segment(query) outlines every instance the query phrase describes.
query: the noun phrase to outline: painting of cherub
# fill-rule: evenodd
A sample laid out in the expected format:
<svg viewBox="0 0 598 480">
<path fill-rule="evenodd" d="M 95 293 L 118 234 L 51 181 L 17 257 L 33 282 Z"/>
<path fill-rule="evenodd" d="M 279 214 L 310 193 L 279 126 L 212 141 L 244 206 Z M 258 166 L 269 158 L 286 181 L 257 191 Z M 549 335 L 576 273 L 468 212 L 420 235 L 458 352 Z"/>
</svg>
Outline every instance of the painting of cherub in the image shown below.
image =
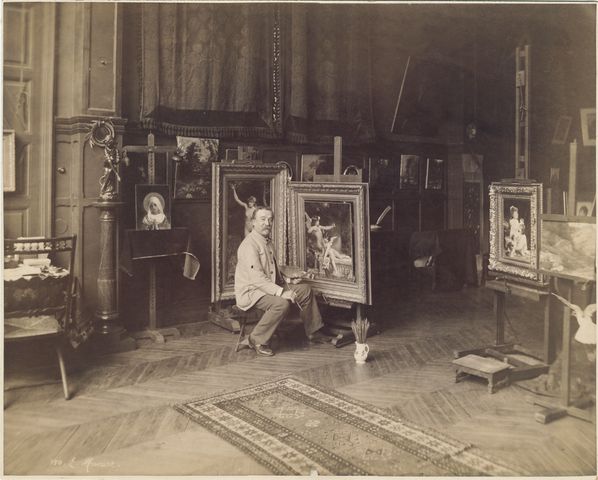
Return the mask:
<svg viewBox="0 0 598 480">
<path fill-rule="evenodd" d="M 305 202 L 306 249 L 306 261 L 307 271 L 317 277 L 332 278 L 342 280 L 354 281 L 355 277 L 353 266 L 353 247 L 352 204 L 348 202 Z"/>
</svg>

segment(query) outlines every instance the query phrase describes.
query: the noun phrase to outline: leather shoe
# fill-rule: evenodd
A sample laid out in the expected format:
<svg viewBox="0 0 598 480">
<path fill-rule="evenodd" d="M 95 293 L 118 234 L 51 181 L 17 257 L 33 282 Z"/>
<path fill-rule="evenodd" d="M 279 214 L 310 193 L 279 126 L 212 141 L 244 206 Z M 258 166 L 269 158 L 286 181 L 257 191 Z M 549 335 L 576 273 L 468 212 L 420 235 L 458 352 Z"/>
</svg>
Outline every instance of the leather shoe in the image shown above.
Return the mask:
<svg viewBox="0 0 598 480">
<path fill-rule="evenodd" d="M 315 343 L 330 343 L 333 337 L 328 335 L 327 335 L 320 330 L 319 330 L 310 335 L 309 338 L 310 342 Z"/>
<path fill-rule="evenodd" d="M 258 344 L 253 343 L 250 337 L 248 337 L 248 343 L 251 348 L 258 354 L 256 355 L 265 356 L 273 356 L 274 352 L 267 346 L 266 345 Z"/>
</svg>

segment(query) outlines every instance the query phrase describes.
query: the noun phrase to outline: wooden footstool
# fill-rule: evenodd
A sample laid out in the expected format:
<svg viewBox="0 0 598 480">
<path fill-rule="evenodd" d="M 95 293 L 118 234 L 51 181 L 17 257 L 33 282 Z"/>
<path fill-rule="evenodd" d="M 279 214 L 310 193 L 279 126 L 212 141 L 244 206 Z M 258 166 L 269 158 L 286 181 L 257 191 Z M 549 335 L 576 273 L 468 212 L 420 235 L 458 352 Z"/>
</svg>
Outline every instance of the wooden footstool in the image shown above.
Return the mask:
<svg viewBox="0 0 598 480">
<path fill-rule="evenodd" d="M 501 361 L 490 357 L 483 357 L 478 355 L 470 354 L 456 359 L 452 362 L 456 367 L 456 377 L 455 381 L 458 382 L 469 376 L 474 376 L 487 379 L 488 383 L 488 390 L 490 394 L 495 393 L 496 389 L 500 387 L 509 385 L 509 375 L 510 371 L 513 367 L 507 363 Z"/>
</svg>

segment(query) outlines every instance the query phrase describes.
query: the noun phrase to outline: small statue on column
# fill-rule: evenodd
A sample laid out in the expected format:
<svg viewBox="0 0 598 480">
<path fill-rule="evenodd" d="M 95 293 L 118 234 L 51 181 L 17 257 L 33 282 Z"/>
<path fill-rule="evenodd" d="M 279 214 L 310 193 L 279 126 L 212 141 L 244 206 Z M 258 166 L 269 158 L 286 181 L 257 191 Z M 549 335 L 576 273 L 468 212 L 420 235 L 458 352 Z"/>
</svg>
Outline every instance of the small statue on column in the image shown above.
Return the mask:
<svg viewBox="0 0 598 480">
<path fill-rule="evenodd" d="M 125 149 L 123 158 L 117 147 L 114 128 L 110 121 L 94 121 L 87 137 L 92 148 L 96 146 L 104 148 L 104 174 L 99 178 L 100 190 L 99 198 L 103 201 L 113 201 L 118 198 L 117 183 L 122 180 L 118 172 L 118 166 L 123 160 L 127 165 L 128 161 Z"/>
</svg>

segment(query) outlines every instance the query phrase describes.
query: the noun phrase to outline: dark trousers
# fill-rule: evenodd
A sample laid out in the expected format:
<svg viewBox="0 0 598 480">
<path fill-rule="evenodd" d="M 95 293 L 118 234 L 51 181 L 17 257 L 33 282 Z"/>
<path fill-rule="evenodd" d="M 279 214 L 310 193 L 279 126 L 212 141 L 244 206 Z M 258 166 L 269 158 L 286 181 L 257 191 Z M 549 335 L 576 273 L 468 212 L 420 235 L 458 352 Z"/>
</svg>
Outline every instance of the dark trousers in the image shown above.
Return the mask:
<svg viewBox="0 0 598 480">
<path fill-rule="evenodd" d="M 290 301 L 281 297 L 270 295 L 265 295 L 259 299 L 254 306 L 265 312 L 250 334 L 251 340 L 254 344 L 267 344 L 278 326 L 288 313 L 292 305 Z M 284 288 L 292 290 L 296 293 L 296 302 L 301 308 L 300 316 L 303 322 L 306 335 L 309 336 L 321 328 L 323 323 L 319 308 L 313 294 L 310 286 L 306 284 L 290 284 Z"/>
</svg>

